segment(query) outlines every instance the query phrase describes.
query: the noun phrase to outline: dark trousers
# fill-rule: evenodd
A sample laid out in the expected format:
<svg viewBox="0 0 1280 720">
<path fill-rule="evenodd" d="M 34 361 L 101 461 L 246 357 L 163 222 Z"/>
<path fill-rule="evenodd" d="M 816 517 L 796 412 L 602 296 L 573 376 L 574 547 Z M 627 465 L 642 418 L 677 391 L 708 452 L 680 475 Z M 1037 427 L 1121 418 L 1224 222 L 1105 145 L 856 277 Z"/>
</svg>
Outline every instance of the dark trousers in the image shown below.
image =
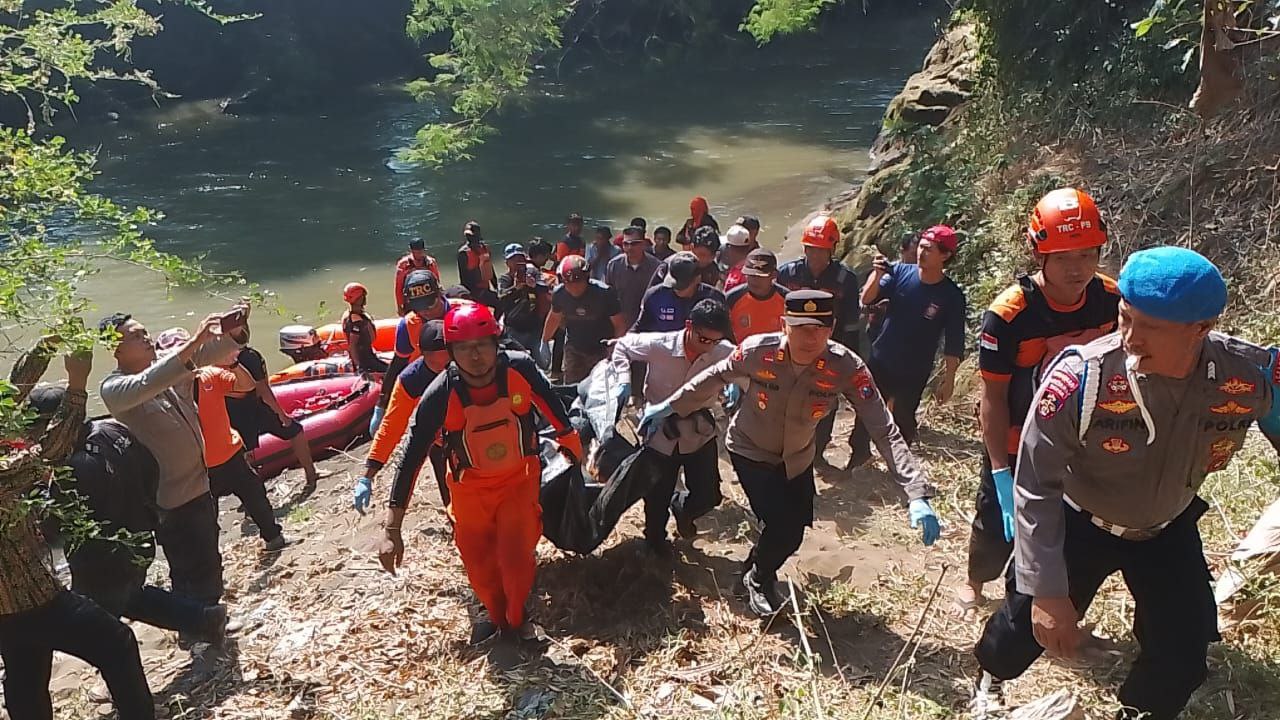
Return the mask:
<svg viewBox="0 0 1280 720">
<path fill-rule="evenodd" d="M 224 589 L 222 562 L 218 544 L 219 534 L 217 502 L 211 494 L 204 494 L 177 508 L 162 511 L 160 524 L 155 533 L 157 542 L 164 551 L 169 565 L 172 592 L 209 605 L 219 603 Z"/>
<path fill-rule="evenodd" d="M 209 469 L 210 489 L 214 497 L 233 495 L 241 501 L 243 511 L 257 526 L 262 539 L 269 542 L 279 537 L 282 533 L 282 528 L 275 519 L 274 512 L 266 493 L 264 484 L 248 463 L 244 452 L 239 452 L 225 463 Z"/>
<path fill-rule="evenodd" d="M 1197 522 L 1208 506 L 1197 497 L 1188 509 L 1154 539 L 1138 543 L 1118 538 L 1092 525 L 1088 515 L 1064 506 L 1066 525 L 1064 550 L 1070 598 L 1082 617 L 1106 578 L 1119 570 L 1135 602 L 1134 633 L 1141 650 L 1117 696 L 1128 710 L 1121 717 L 1170 720 L 1179 714 L 1194 690 L 1207 678 L 1207 645 L 1217 639 L 1216 610 Z M 1031 618 L 1032 598 L 1017 591 L 1011 566 L 1006 601 L 999 611 L 990 618 L 975 651 L 979 664 L 995 677 L 1006 680 L 1020 676 L 1044 651 L 1033 637 Z"/>
<path fill-rule="evenodd" d="M 1005 568 L 1013 549 L 1013 544 L 1005 539 L 1003 520 L 989 457 L 984 453 L 979 487 L 977 491 L 975 513 L 971 527 L 968 558 L 968 579 L 976 583 L 986 583 L 999 577 Z M 1009 468 L 1013 469 L 1016 456 L 1009 455 Z"/>
<path fill-rule="evenodd" d="M 567 385 L 580 383 L 590 375 L 595 365 L 606 357 L 606 348 L 601 345 L 598 349 L 586 350 L 580 349 L 566 344 L 563 362 L 563 377 L 562 382 Z"/>
<path fill-rule="evenodd" d="M 756 567 L 758 580 L 767 583 L 775 581 L 777 571 L 789 557 L 797 551 L 802 543 L 806 527 L 812 526 L 814 514 L 813 507 L 816 492 L 812 465 L 793 478 L 788 478 L 784 465 L 758 462 L 731 452 L 729 457 L 753 511 L 762 526 L 761 535 L 747 557 L 747 565 Z"/>
<path fill-rule="evenodd" d="M 713 439 L 691 453 L 666 456 L 650 448 L 645 448 L 646 459 L 655 470 L 656 482 L 645 496 L 645 538 L 653 541 L 665 540 L 669 511 L 674 511 L 679 519 L 696 520 L 719 505 L 722 499 L 718 461 L 718 443 Z M 681 468 L 684 470 L 686 491 L 675 495 L 675 488 Z"/>
<path fill-rule="evenodd" d="M 146 584 L 147 570 L 154 556 L 154 547 L 132 548 L 122 543 L 102 540 L 90 540 L 79 547 L 67 557 L 72 573 L 72 590 L 91 599 L 106 611 L 160 628 L 182 632 L 197 633 L 203 630 L 206 606 L 202 603 Z"/>
<path fill-rule="evenodd" d="M 551 362 L 551 371 L 558 373 L 562 371 L 565 345 L 565 330 L 562 326 L 553 337 L 552 355 Z"/>
<path fill-rule="evenodd" d="M 135 637 L 129 627 L 90 600 L 74 593 L 63 591 L 48 603 L 38 608 L 0 618 L 0 654 L 5 668 L 4 687 L 6 708 L 12 720 L 50 720 L 54 717 L 48 689 L 54 650 L 60 651 L 81 659 L 98 669 L 107 685 L 120 720 L 152 720 L 155 716 L 153 699 L 143 670 Z"/>
<path fill-rule="evenodd" d="M 928 383 L 928 374 L 921 375 L 917 372 L 906 374 L 895 373 L 893 368 L 874 362 L 869 362 L 869 366 L 878 388 L 886 404 L 893 402 L 892 416 L 902 435 L 905 442 L 909 445 L 913 444 L 918 435 L 918 424 L 916 416 L 923 393 Z M 855 452 L 870 453 L 870 434 L 861 418 L 855 418 L 855 424 L 849 443 Z"/>
</svg>

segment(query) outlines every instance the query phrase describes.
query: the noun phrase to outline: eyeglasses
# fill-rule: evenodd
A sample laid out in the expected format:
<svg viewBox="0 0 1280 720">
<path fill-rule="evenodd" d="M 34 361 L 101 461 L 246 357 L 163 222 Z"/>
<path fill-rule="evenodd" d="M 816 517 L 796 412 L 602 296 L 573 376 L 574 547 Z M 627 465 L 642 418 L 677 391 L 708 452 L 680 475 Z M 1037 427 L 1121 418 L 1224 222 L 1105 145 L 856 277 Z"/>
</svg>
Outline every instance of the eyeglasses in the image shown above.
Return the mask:
<svg viewBox="0 0 1280 720">
<path fill-rule="evenodd" d="M 631 246 L 642 245 L 646 242 L 642 240 L 627 240 L 623 242 L 623 246 Z"/>
<path fill-rule="evenodd" d="M 692 332 L 695 340 L 702 345 L 713 345 L 723 340 L 723 337 L 709 337 L 705 335 L 695 327 Z"/>
</svg>

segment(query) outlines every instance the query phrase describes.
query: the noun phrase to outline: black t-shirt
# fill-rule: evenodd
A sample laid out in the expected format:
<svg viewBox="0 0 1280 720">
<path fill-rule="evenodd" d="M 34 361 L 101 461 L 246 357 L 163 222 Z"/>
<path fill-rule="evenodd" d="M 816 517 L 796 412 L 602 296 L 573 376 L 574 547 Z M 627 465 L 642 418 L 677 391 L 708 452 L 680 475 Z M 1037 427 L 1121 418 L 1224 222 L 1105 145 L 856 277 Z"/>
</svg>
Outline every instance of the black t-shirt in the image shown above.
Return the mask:
<svg viewBox="0 0 1280 720">
<path fill-rule="evenodd" d="M 614 332 L 611 317 L 621 313 L 620 302 L 616 292 L 607 286 L 595 280 L 589 280 L 587 290 L 579 297 L 573 297 L 564 285 L 559 286 L 552 292 L 552 309 L 563 315 L 563 325 L 566 330 L 566 343 L 578 350 L 593 352 L 601 349 L 602 341 L 614 337 Z"/>
<path fill-rule="evenodd" d="M 525 285 L 517 286 L 510 272 L 498 277 L 499 289 L 498 307 L 505 327 L 516 332 L 526 333 L 542 329 L 545 317 L 539 309 L 540 300 L 545 302 L 551 291 L 545 283 L 540 281 L 535 285 Z"/>
<path fill-rule="evenodd" d="M 376 327 L 372 317 L 366 312 L 356 313 L 349 310 L 344 314 L 342 321 L 343 330 L 348 342 L 350 355 L 359 370 L 366 370 L 378 367 L 379 363 L 373 345 L 376 334 Z M 246 354 L 242 351 L 241 355 Z"/>
<path fill-rule="evenodd" d="M 256 381 L 266 380 L 268 376 L 267 367 L 264 357 L 255 349 L 249 346 L 245 346 L 240 352 L 237 357 L 237 363 L 243 367 L 251 376 Z"/>
<path fill-rule="evenodd" d="M 152 453 L 132 436 L 124 425 L 111 418 L 88 422 L 86 438 L 68 460 L 73 473 L 68 485 L 59 484 L 56 491 L 75 490 L 85 502 L 93 518 L 103 525 L 104 535 L 122 529 L 137 532 L 150 532 L 158 526 L 158 508 L 155 501 L 159 480 L 159 467 Z"/>
</svg>

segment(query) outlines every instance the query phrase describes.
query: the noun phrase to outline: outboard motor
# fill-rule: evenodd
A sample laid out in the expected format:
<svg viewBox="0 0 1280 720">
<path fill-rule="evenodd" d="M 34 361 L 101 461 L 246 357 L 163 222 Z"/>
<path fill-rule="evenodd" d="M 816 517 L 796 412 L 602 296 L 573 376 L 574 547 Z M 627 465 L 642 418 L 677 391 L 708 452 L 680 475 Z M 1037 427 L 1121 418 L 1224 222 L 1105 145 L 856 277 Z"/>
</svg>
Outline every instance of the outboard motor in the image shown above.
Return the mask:
<svg viewBox="0 0 1280 720">
<path fill-rule="evenodd" d="M 297 363 L 328 358 L 328 353 L 321 341 L 314 327 L 306 325 L 291 325 L 282 327 L 279 331 L 279 350 Z"/>
</svg>

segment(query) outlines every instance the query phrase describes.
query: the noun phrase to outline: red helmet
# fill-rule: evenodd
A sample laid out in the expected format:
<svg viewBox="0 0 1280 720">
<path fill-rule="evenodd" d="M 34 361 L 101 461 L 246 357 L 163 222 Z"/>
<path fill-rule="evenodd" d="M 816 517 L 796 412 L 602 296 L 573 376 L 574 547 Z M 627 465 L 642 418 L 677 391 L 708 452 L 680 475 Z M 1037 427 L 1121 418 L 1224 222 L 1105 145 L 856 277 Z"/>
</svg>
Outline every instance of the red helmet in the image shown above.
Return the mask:
<svg viewBox="0 0 1280 720">
<path fill-rule="evenodd" d="M 1028 220 L 1027 238 L 1038 253 L 1047 254 L 1102 247 L 1107 239 L 1105 224 L 1093 199 L 1085 192 L 1072 188 L 1062 188 L 1048 193 L 1037 203 Z"/>
<path fill-rule="evenodd" d="M 500 333 L 499 327 L 489 307 L 478 303 L 452 305 L 444 317 L 444 340 L 446 345 L 458 342 L 463 342 L 488 337 L 497 337 Z"/>
<path fill-rule="evenodd" d="M 343 295 L 344 301 L 349 303 L 357 301 L 363 297 L 367 297 L 367 288 L 362 284 L 358 282 L 352 282 L 345 285 L 343 289 Z"/>
<path fill-rule="evenodd" d="M 826 215 L 818 215 L 809 222 L 803 232 L 802 239 L 802 245 L 834 251 L 836 246 L 840 239 L 840 230 L 834 219 Z"/>
</svg>

